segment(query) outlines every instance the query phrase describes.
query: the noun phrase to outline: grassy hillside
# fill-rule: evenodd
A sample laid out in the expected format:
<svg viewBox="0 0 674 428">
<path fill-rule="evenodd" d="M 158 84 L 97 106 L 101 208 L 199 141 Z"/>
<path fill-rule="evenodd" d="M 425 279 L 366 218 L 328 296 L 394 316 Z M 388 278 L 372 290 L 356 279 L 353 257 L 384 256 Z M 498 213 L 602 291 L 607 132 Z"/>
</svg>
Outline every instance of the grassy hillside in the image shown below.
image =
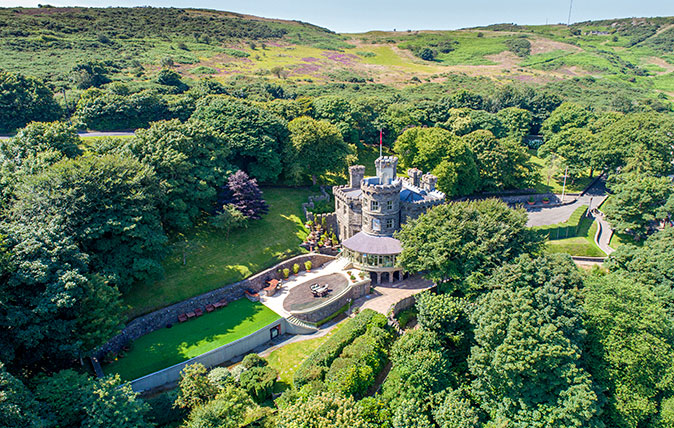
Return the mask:
<svg viewBox="0 0 674 428">
<path fill-rule="evenodd" d="M 381 89 L 377 84 L 402 88 L 456 81 L 456 76 L 483 77 L 498 85 L 513 82 L 547 86 L 571 100 L 582 98 L 591 103 L 620 103 L 627 99 L 665 99 L 674 97 L 674 18 L 649 18 L 596 21 L 565 25 L 523 26 L 504 24 L 452 31 L 372 32 L 340 35 L 323 28 L 295 21 L 282 21 L 208 10 L 141 8 L 62 8 L 45 7 L 34 9 L 22 8 L 0 9 L 0 67 L 43 78 L 56 88 L 72 88 L 76 78 L 73 68 L 90 61 L 99 62 L 111 80 L 125 82 L 134 90 L 154 85 L 156 75 L 163 65 L 173 67 L 187 82 L 208 77 L 223 81 L 252 78 L 309 88 L 334 82 L 361 92 Z M 331 87 L 321 87 L 320 91 L 329 91 Z"/>
</svg>

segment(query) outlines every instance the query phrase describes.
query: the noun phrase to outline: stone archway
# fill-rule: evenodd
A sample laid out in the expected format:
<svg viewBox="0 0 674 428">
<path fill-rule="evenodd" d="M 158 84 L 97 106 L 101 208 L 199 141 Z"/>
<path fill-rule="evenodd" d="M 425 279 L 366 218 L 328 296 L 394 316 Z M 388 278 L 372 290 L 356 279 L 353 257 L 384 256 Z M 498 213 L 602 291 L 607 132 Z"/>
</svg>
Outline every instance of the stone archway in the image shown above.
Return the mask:
<svg viewBox="0 0 674 428">
<path fill-rule="evenodd" d="M 391 272 L 382 272 L 381 275 L 381 283 L 385 284 L 391 282 L 392 282 Z"/>
</svg>

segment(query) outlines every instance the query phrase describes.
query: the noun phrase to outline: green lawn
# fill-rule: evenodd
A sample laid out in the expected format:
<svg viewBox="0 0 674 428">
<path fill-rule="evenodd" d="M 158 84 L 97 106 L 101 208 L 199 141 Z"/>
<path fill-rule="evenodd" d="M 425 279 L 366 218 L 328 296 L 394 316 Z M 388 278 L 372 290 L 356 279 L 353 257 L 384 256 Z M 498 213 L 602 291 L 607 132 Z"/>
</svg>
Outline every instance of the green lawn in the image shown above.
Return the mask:
<svg viewBox="0 0 674 428">
<path fill-rule="evenodd" d="M 260 303 L 255 303 L 244 298 L 229 303 L 227 307 L 220 309 L 184 323 L 176 324 L 170 329 L 164 328 L 145 335 L 134 341 L 131 351 L 124 357 L 104 367 L 105 373 L 118 373 L 124 380 L 131 380 L 168 367 L 204 353 L 250 334 L 280 318 L 280 316 Z"/>
<path fill-rule="evenodd" d="M 251 221 L 247 228 L 231 232 L 228 237 L 223 232 L 203 224 L 183 236 L 173 238 L 170 253 L 163 262 L 165 272 L 163 280 L 135 284 L 131 291 L 124 296 L 124 301 L 129 307 L 128 316 L 132 318 L 209 291 L 250 276 L 302 251 L 299 245 L 306 236 L 301 205 L 312 192 L 308 189 L 284 188 L 268 188 L 262 188 L 264 197 L 270 206 L 270 212 L 260 220 Z M 183 251 L 186 255 L 186 263 L 183 265 Z"/>
<path fill-rule="evenodd" d="M 279 373 L 279 378 L 275 388 L 275 392 L 280 392 L 288 388 L 292 385 L 292 381 L 294 374 L 300 363 L 318 348 L 324 341 L 338 330 L 344 323 L 342 322 L 336 326 L 326 335 L 318 338 L 305 340 L 286 345 L 274 351 L 266 358 L 270 366 L 276 368 Z"/>
<path fill-rule="evenodd" d="M 597 257 L 604 257 L 607 255 L 594 243 L 594 237 L 597 231 L 597 223 L 591 218 L 584 216 L 587 207 L 579 207 L 572 215 L 568 221 L 564 223 L 536 228 L 536 230 L 550 230 L 550 236 L 546 246 L 548 252 L 555 253 L 566 253 L 574 256 Z M 556 236 L 566 236 L 562 239 L 555 239 Z"/>
</svg>

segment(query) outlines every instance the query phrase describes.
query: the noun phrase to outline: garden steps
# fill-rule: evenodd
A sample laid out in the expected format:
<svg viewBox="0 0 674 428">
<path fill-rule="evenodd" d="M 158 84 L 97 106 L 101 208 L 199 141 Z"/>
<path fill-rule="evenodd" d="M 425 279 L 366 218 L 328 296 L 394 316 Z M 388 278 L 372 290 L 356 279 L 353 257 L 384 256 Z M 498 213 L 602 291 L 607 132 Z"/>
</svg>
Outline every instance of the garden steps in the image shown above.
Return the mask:
<svg viewBox="0 0 674 428">
<path fill-rule="evenodd" d="M 295 326 L 314 332 L 318 331 L 318 328 L 316 326 L 301 320 L 292 315 L 289 315 L 286 319 L 289 323 Z"/>
</svg>

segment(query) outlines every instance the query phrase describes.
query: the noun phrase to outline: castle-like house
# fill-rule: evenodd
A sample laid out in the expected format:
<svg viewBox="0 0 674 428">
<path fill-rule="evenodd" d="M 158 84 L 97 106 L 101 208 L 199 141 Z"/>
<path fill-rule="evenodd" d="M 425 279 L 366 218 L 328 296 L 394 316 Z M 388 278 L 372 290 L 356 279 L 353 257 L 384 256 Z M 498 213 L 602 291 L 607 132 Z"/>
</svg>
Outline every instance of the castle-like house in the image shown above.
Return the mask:
<svg viewBox="0 0 674 428">
<path fill-rule="evenodd" d="M 360 164 L 349 168 L 350 180 L 348 185 L 333 187 L 339 238 L 342 242 L 342 256 L 350 259 L 357 268 L 371 272 L 374 281 L 380 284 L 382 280 L 394 281 L 394 276 L 400 279 L 401 269 L 396 266 L 396 258 L 402 249 L 400 243 L 392 234 L 399 229 L 401 224 L 417 217 L 431 207 L 445 202 L 445 194 L 435 189 L 437 178 L 430 174 L 424 174 L 416 168 L 408 169 L 408 178 L 397 177 L 397 157 L 382 156 L 376 160 L 376 177 L 364 177 L 365 167 Z"/>
</svg>

